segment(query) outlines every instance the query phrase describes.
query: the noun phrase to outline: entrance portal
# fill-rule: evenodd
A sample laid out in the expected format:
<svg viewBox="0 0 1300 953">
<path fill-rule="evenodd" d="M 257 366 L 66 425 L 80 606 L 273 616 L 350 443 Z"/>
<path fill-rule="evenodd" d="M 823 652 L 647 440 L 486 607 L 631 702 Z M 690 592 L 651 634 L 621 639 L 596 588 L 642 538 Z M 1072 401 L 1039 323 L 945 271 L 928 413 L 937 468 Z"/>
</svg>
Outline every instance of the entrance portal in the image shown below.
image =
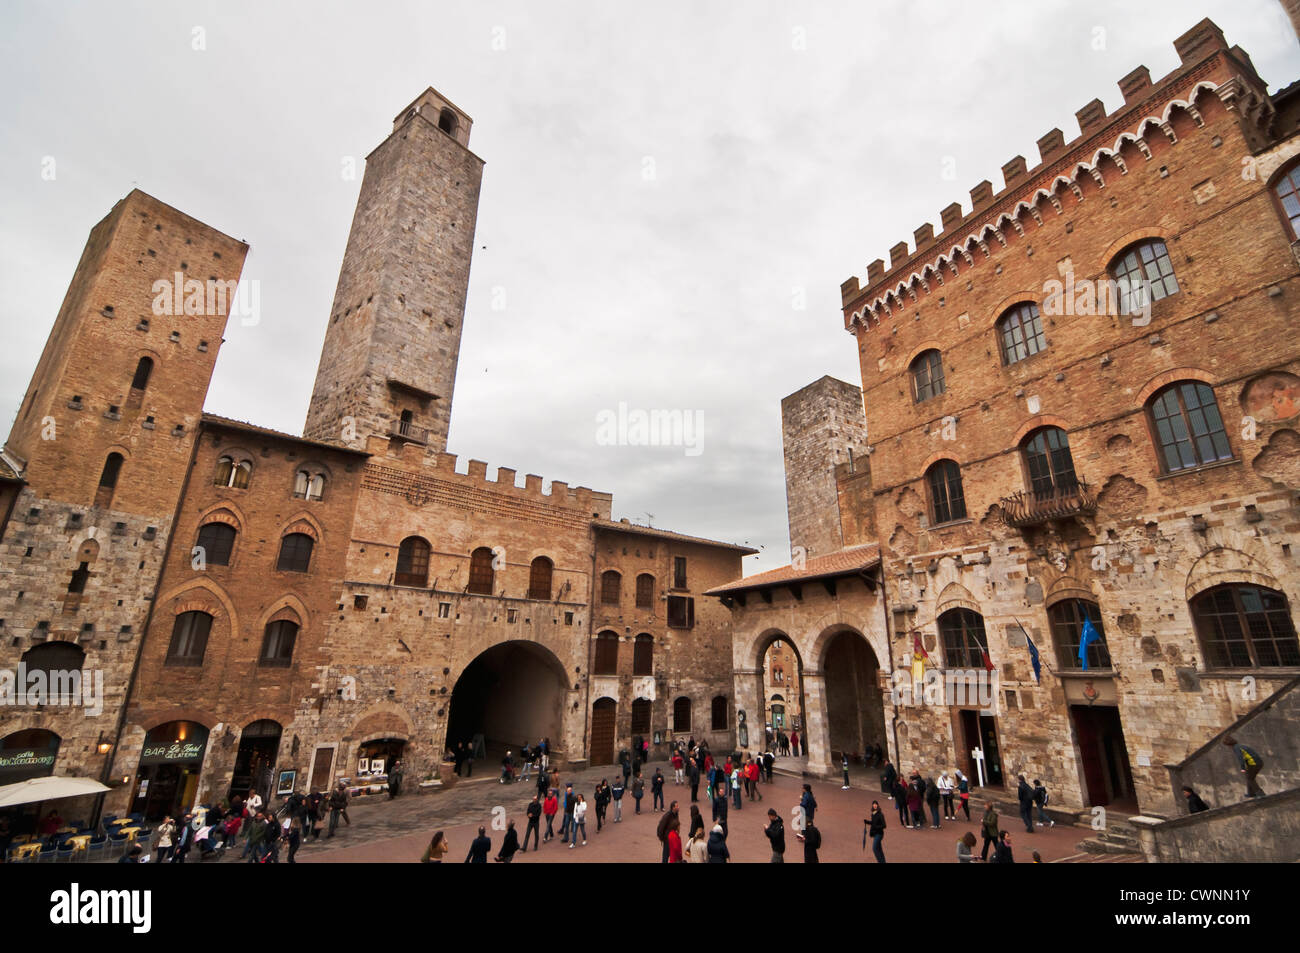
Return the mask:
<svg viewBox="0 0 1300 953">
<path fill-rule="evenodd" d="M 979 784 L 980 772 L 972 751 L 980 749 L 983 753 L 983 772 L 986 786 L 1000 787 L 1004 785 L 1003 767 L 1001 763 L 996 724 L 996 718 L 970 709 L 959 709 L 961 746 L 957 753 L 957 761 L 973 786 Z"/>
<path fill-rule="evenodd" d="M 844 630 L 832 636 L 825 653 L 822 669 L 824 673 L 830 760 L 837 764 L 841 753 L 848 753 L 850 763 L 860 763 L 868 747 L 880 745 L 883 751 L 887 746 L 883 700 L 879 685 L 879 666 L 874 652 L 865 638 L 854 631 Z"/>
<path fill-rule="evenodd" d="M 456 683 L 451 696 L 446 739 L 448 749 L 462 742 L 469 746 L 480 734 L 486 745 L 488 759 L 499 758 L 507 748 L 516 751 L 525 743 L 534 744 L 544 737 L 550 738 L 554 749 L 562 745 L 564 700 L 568 686 L 562 664 L 549 650 L 533 642 L 513 641 L 496 645 L 479 655 L 463 671 Z"/>
<path fill-rule="evenodd" d="M 232 776 L 232 781 L 228 797 L 232 798 L 237 795 L 245 799 L 255 790 L 267 804 L 272 800 L 273 773 L 281 736 L 281 725 L 274 721 L 264 719 L 249 724 L 242 731 Z"/>
<path fill-rule="evenodd" d="M 202 724 L 184 721 L 174 721 L 156 727 L 146 735 L 137 772 L 135 789 L 131 802 L 131 813 L 141 813 L 147 821 L 161 820 L 165 816 L 177 817 L 181 809 L 193 806 L 209 732 Z"/>
<path fill-rule="evenodd" d="M 1080 754 L 1089 806 L 1111 805 L 1119 801 L 1136 811 L 1137 807 L 1130 766 L 1118 709 L 1110 706 L 1085 706 L 1071 705 L 1070 710 Z"/>
</svg>

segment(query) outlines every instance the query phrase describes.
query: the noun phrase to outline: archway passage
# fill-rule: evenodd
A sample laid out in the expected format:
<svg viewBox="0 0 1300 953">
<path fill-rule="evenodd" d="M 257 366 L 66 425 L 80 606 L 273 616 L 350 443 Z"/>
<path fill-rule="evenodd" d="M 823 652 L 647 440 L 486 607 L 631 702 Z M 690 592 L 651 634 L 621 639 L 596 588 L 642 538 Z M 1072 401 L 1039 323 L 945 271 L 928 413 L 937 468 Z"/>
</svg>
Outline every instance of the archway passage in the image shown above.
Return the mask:
<svg viewBox="0 0 1300 953">
<path fill-rule="evenodd" d="M 447 726 L 447 746 L 453 748 L 462 741 L 468 746 L 481 739 L 489 762 L 498 762 L 508 748 L 517 753 L 524 743 L 534 744 L 543 737 L 549 737 L 554 751 L 562 747 L 563 707 L 568 686 L 562 664 L 548 649 L 531 642 L 513 641 L 496 645 L 476 657 L 464 670 L 453 688 Z"/>
<path fill-rule="evenodd" d="M 757 738 L 752 741 L 758 747 L 772 750 L 778 754 L 791 754 L 798 750 L 799 756 L 806 756 L 803 746 L 805 705 L 803 682 L 803 660 L 793 642 L 784 633 L 774 631 L 768 635 L 758 654 L 758 697 L 762 712 L 764 737 L 760 743 Z M 798 749 L 791 744 L 794 739 L 798 741 Z"/>
<path fill-rule="evenodd" d="M 879 681 L 879 665 L 875 654 L 866 639 L 855 631 L 845 630 L 833 636 L 827 646 L 822 667 L 824 673 L 830 753 L 831 760 L 837 765 L 842 754 L 847 753 L 851 764 L 862 764 L 867 751 L 879 745 L 884 753 L 888 748 L 882 694 Z"/>
</svg>

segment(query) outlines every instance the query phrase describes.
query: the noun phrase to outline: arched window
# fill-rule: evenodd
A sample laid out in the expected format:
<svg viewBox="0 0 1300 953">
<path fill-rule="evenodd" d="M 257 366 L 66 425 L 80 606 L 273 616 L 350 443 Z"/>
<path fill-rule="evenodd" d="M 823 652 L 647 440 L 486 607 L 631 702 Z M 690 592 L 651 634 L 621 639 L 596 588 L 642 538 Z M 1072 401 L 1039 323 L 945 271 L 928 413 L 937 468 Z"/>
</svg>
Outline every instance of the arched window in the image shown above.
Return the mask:
<svg viewBox="0 0 1300 953">
<path fill-rule="evenodd" d="M 428 542 L 416 535 L 403 539 L 399 546 L 394 584 L 400 586 L 427 587 L 428 570 L 431 548 Z"/>
<path fill-rule="evenodd" d="M 1088 669 L 1110 670 L 1112 664 L 1105 641 L 1104 629 L 1098 604 L 1078 599 L 1067 599 L 1049 606 L 1048 615 L 1057 652 L 1058 665 L 1063 669 L 1079 669 L 1083 667 L 1079 654 L 1085 622 L 1090 620 L 1097 637 L 1089 641 L 1087 652 Z"/>
<path fill-rule="evenodd" d="M 1126 315 L 1141 312 L 1154 302 L 1179 292 L 1179 288 L 1165 242 L 1155 239 L 1148 239 L 1130 246 L 1118 255 L 1111 264 L 1109 270 L 1117 286 L 1119 313 Z"/>
<path fill-rule="evenodd" d="M 311 537 L 302 533 L 291 533 L 283 537 L 277 563 L 277 570 L 306 573 L 308 571 L 314 543 Z"/>
<path fill-rule="evenodd" d="M 209 613 L 198 611 L 188 611 L 177 616 L 174 623 L 173 631 L 166 658 L 165 664 L 179 666 L 197 666 L 202 664 L 207 642 L 213 619 Z"/>
<path fill-rule="evenodd" d="M 227 524 L 219 522 L 209 522 L 200 528 L 196 545 L 202 552 L 193 555 L 200 556 L 204 564 L 224 566 L 229 565 L 237 533 L 235 529 Z"/>
<path fill-rule="evenodd" d="M 960 468 L 957 463 L 951 460 L 938 460 L 926 471 L 926 479 L 929 490 L 932 524 L 937 525 L 966 519 L 966 512 Z"/>
<path fill-rule="evenodd" d="M 691 701 L 689 697 L 683 696 L 675 700 L 673 706 L 673 732 L 678 733 L 689 733 L 691 729 Z"/>
<path fill-rule="evenodd" d="M 1273 192 L 1292 241 L 1300 240 L 1300 162 L 1293 162 L 1290 167 L 1283 170 L 1273 184 Z"/>
<path fill-rule="evenodd" d="M 1157 392 L 1148 403 L 1151 425 L 1158 444 L 1162 472 L 1173 473 L 1233 458 L 1213 389 L 1200 381 L 1183 381 L 1171 385 Z"/>
<path fill-rule="evenodd" d="M 644 572 L 636 577 L 636 608 L 653 608 L 654 590 L 654 576 Z"/>
<path fill-rule="evenodd" d="M 988 646 L 982 617 L 974 611 L 962 607 L 944 612 L 939 619 L 939 629 L 943 647 L 944 667 L 950 669 L 985 669 Z"/>
<path fill-rule="evenodd" d="M 313 473 L 308 470 L 304 469 L 296 472 L 293 497 L 309 500 L 322 500 L 325 480 L 324 475 L 320 473 Z"/>
<path fill-rule="evenodd" d="M 602 575 L 602 604 L 609 605 L 618 605 L 620 601 L 621 579 L 621 574 L 613 570 L 607 570 Z"/>
<path fill-rule="evenodd" d="M 152 372 L 154 365 L 153 360 L 146 356 L 140 358 L 131 384 L 131 389 L 143 391 L 147 388 Z"/>
<path fill-rule="evenodd" d="M 293 650 L 299 626 L 291 620 L 277 620 L 267 625 L 258 665 L 266 667 L 288 667 L 291 663 Z"/>
<path fill-rule="evenodd" d="M 1031 302 L 1023 302 L 1014 306 L 1002 315 L 997 324 L 1001 353 L 1004 364 L 1009 365 L 1014 364 L 1045 349 L 1046 343 L 1042 328 L 1040 314 L 1037 305 Z"/>
<path fill-rule="evenodd" d="M 1280 592 L 1260 586 L 1240 584 L 1226 584 L 1209 589 L 1197 595 L 1191 602 L 1192 616 L 1209 668 L 1250 668 L 1300 666 L 1300 647 L 1286 596 Z"/>
<path fill-rule="evenodd" d="M 919 403 L 944 393 L 946 389 L 941 356 L 939 350 L 929 350 L 914 358 L 910 368 L 914 390 L 914 401 Z"/>
<path fill-rule="evenodd" d="M 107 456 L 99 481 L 94 501 L 95 507 L 108 507 L 111 503 L 120 474 L 124 459 L 122 454 L 114 452 Z"/>
<path fill-rule="evenodd" d="M 449 108 L 444 107 L 441 111 L 439 117 L 438 125 L 441 130 L 450 135 L 454 135 L 457 129 L 457 118 L 455 113 Z"/>
<path fill-rule="evenodd" d="M 605 630 L 597 635 L 592 673 L 596 675 L 617 675 L 618 649 L 619 642 L 617 634 Z"/>
<path fill-rule="evenodd" d="M 479 547 L 472 552 L 469 579 L 467 591 L 471 593 L 490 595 L 494 592 L 494 571 L 493 567 L 494 555 L 492 549 L 488 547 Z"/>
<path fill-rule="evenodd" d="M 539 556 L 533 559 L 530 568 L 529 593 L 528 599 L 547 600 L 551 599 L 552 591 L 553 562 L 545 556 Z"/>
<path fill-rule="evenodd" d="M 717 696 L 712 699 L 711 708 L 711 731 L 726 731 L 729 723 L 729 712 L 728 699 L 724 696 Z"/>
<path fill-rule="evenodd" d="M 1070 492 L 1077 487 L 1078 482 L 1074 469 L 1067 434 L 1062 430 L 1053 426 L 1035 431 L 1023 446 L 1025 461 L 1029 476 L 1030 490 L 1036 499 L 1047 499 L 1058 493 Z"/>
<path fill-rule="evenodd" d="M 633 675 L 653 675 L 653 660 L 654 640 L 652 635 L 646 634 L 637 634 L 634 643 Z"/>
<path fill-rule="evenodd" d="M 220 457 L 214 479 L 214 485 L 243 489 L 248 487 L 251 472 L 251 462 L 247 460 L 236 461 L 232 456 L 227 455 Z"/>
</svg>

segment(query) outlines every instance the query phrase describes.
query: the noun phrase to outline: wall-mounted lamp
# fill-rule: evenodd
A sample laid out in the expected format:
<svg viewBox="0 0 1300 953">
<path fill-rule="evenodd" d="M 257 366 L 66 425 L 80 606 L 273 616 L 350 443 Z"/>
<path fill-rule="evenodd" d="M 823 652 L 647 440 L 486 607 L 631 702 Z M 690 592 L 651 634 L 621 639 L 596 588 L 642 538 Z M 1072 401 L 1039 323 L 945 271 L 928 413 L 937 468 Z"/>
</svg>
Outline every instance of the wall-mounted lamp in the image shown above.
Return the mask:
<svg viewBox="0 0 1300 953">
<path fill-rule="evenodd" d="M 98 753 L 101 755 L 107 755 L 112 748 L 112 742 L 106 738 L 102 731 L 101 731 L 96 745 Z"/>
</svg>

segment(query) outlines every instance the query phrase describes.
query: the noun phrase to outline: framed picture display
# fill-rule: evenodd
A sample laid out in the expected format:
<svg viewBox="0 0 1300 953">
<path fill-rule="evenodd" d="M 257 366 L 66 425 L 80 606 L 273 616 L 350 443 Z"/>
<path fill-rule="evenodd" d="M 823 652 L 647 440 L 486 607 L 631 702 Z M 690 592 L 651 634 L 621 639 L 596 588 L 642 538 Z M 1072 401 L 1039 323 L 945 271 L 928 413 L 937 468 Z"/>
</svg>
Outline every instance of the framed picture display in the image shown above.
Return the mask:
<svg viewBox="0 0 1300 953">
<path fill-rule="evenodd" d="M 276 795 L 290 795 L 294 793 L 296 778 L 296 770 L 291 769 L 289 770 L 282 770 L 279 774 Z"/>
<path fill-rule="evenodd" d="M 368 758 L 360 758 L 358 765 L 358 775 L 364 775 L 369 773 L 370 767 L 370 763 Z"/>
</svg>

